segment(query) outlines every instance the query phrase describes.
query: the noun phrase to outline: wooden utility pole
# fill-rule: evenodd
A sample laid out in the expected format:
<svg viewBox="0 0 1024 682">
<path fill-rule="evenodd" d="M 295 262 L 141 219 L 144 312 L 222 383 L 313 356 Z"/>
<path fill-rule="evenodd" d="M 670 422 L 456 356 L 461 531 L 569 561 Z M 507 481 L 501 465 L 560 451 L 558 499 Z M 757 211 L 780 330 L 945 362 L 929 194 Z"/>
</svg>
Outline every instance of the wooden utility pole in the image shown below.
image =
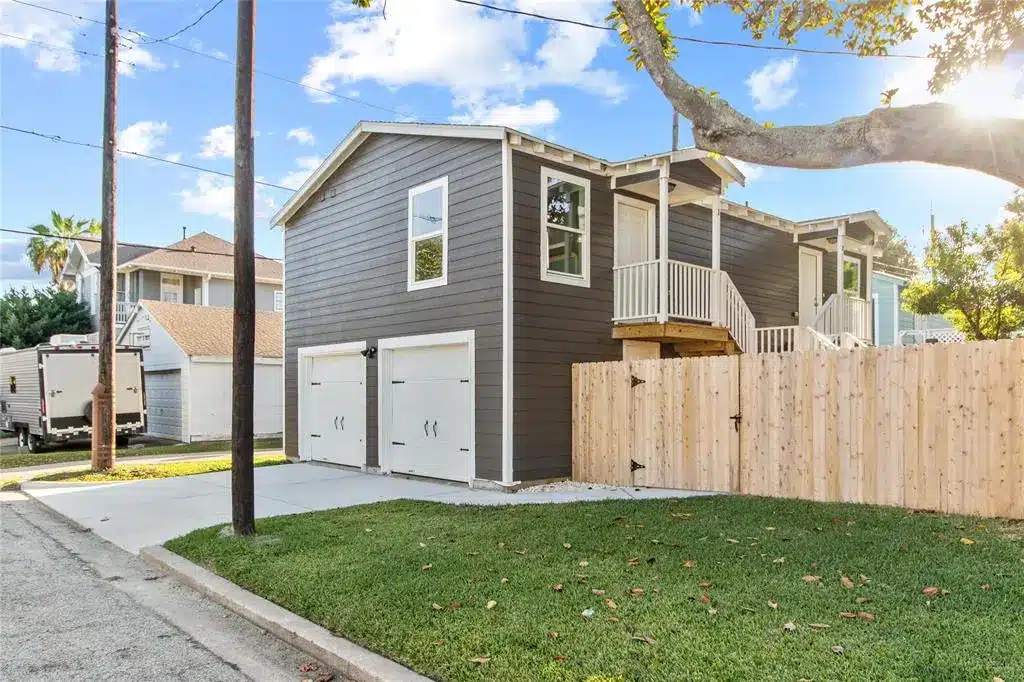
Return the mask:
<svg viewBox="0 0 1024 682">
<path fill-rule="evenodd" d="M 99 354 L 97 383 L 93 390 L 91 463 L 94 470 L 110 469 L 114 466 L 116 445 L 115 362 L 114 329 L 115 320 L 116 244 L 116 160 L 117 114 L 118 15 L 117 0 L 106 0 L 105 45 L 105 85 L 103 131 L 101 238 L 99 284 L 99 319 L 98 340 Z"/>
<path fill-rule="evenodd" d="M 254 58 L 255 0 L 238 0 L 237 20 L 234 167 L 234 293 L 232 389 L 232 525 L 236 536 L 255 533 L 254 507 L 253 436 L 255 314 L 254 202 L 253 102 L 253 64 Z"/>
</svg>

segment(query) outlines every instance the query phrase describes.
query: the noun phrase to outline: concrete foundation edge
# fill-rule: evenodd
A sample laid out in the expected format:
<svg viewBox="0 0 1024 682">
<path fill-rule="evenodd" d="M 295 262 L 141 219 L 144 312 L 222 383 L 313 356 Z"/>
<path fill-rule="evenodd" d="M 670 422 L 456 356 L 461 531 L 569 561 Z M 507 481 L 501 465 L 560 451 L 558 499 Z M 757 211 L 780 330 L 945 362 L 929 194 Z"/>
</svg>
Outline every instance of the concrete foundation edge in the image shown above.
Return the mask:
<svg viewBox="0 0 1024 682">
<path fill-rule="evenodd" d="M 429 682 L 429 679 L 397 663 L 332 634 L 324 628 L 237 586 L 233 583 L 204 569 L 161 546 L 150 546 L 139 551 L 141 558 L 238 615 L 332 668 L 345 677 L 357 682 Z"/>
</svg>

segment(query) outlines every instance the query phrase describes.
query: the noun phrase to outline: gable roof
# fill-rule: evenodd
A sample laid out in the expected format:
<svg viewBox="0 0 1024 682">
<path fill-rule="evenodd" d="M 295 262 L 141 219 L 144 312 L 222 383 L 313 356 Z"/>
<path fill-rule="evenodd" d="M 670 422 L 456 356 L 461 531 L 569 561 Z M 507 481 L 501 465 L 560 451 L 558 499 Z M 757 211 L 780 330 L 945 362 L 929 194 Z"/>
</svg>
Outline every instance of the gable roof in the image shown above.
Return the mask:
<svg viewBox="0 0 1024 682">
<path fill-rule="evenodd" d="M 187 238 L 174 243 L 164 249 L 156 248 L 136 255 L 126 261 L 119 260 L 119 268 L 142 268 L 165 269 L 175 271 L 191 271 L 233 277 L 233 243 L 206 232 L 200 232 Z M 256 280 L 279 282 L 283 281 L 283 270 L 281 262 L 257 255 L 256 262 Z M 192 249 L 196 253 L 188 253 Z"/>
<path fill-rule="evenodd" d="M 640 162 L 650 162 L 664 159 L 670 162 L 699 159 L 726 182 L 746 182 L 743 174 L 728 159 L 694 148 L 673 151 L 616 162 L 605 160 L 504 126 L 486 125 L 411 123 L 398 123 L 371 121 L 360 121 L 316 170 L 307 179 L 271 220 L 272 225 L 285 227 L 287 223 L 324 183 L 332 176 L 369 136 L 376 133 L 473 139 L 508 140 L 525 148 L 536 148 L 555 151 L 562 157 L 585 163 L 591 172 L 607 175 L 628 171 L 630 166 Z"/>
<path fill-rule="evenodd" d="M 159 323 L 187 356 L 231 356 L 233 352 L 233 308 L 226 308 L 170 303 L 159 301 L 145 300 L 140 302 L 133 314 L 133 318 L 143 309 L 149 313 L 152 319 Z M 255 357 L 281 358 L 283 345 L 283 314 L 274 312 L 256 312 Z M 124 325 L 122 335 L 127 332 L 133 320 Z"/>
<path fill-rule="evenodd" d="M 100 261 L 99 255 L 101 246 L 100 242 L 86 241 L 75 241 L 69 251 L 68 257 L 62 270 L 61 277 L 71 277 L 70 266 L 73 261 L 72 256 L 76 253 L 89 264 L 99 267 Z M 117 264 L 122 264 L 154 251 L 156 247 L 133 245 L 119 244 L 117 248 Z"/>
</svg>

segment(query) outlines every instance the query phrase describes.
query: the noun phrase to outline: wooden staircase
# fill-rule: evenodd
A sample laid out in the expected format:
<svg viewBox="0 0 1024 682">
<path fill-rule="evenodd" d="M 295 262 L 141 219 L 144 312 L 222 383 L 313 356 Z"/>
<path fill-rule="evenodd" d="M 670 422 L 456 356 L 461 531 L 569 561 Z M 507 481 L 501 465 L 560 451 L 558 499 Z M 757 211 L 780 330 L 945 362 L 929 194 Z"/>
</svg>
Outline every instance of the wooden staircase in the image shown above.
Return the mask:
<svg viewBox="0 0 1024 682">
<path fill-rule="evenodd" d="M 675 355 L 679 357 L 702 357 L 718 355 L 732 355 L 741 353 L 740 348 L 732 337 L 728 328 L 713 325 L 674 322 L 658 323 L 617 324 L 613 326 L 612 337 L 623 342 L 623 360 L 652 359 Z"/>
</svg>

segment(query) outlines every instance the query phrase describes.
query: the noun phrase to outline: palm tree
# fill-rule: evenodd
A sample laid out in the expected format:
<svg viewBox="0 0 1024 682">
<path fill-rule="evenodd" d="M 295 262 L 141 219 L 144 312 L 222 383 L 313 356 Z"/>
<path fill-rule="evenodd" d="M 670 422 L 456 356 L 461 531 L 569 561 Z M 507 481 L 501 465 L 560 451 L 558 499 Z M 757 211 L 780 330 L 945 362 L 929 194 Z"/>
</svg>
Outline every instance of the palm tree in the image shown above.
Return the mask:
<svg viewBox="0 0 1024 682">
<path fill-rule="evenodd" d="M 98 236 L 102 230 L 99 221 L 83 219 L 77 221 L 74 216 L 63 217 L 55 211 L 51 211 L 51 225 L 37 224 L 29 228 L 40 236 L 30 238 L 26 251 L 28 258 L 36 273 L 40 273 L 45 266 L 50 268 L 53 284 L 57 284 L 60 275 L 68 256 L 71 242 L 75 239 L 86 236 Z"/>
</svg>

